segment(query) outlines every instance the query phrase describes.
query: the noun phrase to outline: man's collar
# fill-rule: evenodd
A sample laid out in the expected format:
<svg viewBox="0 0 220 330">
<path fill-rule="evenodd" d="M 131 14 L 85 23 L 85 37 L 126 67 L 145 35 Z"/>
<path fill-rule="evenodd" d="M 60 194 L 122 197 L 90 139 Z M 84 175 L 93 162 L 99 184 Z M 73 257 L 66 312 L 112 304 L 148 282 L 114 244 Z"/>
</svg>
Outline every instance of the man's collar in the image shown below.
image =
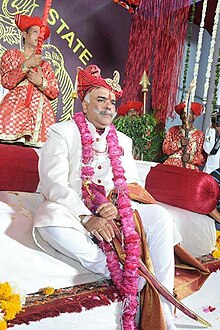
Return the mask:
<svg viewBox="0 0 220 330">
<path fill-rule="evenodd" d="M 86 120 L 88 124 L 89 129 L 92 135 L 94 136 L 98 133 L 100 136 L 105 137 L 106 137 L 106 136 L 108 133 L 110 129 L 110 126 L 107 126 L 105 129 L 101 130 L 97 129 L 93 124 L 86 119 Z M 100 133 L 99 131 L 101 131 L 101 135 Z"/>
</svg>

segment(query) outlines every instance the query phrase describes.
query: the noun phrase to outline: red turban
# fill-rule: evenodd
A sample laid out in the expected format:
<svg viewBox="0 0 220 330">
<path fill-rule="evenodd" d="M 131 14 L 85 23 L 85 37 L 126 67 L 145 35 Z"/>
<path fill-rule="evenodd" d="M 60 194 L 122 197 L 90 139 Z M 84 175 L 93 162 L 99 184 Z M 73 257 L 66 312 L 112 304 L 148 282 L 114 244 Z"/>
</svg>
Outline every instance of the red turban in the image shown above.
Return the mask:
<svg viewBox="0 0 220 330">
<path fill-rule="evenodd" d="M 201 115 L 202 112 L 204 107 L 203 106 L 202 104 L 195 102 L 191 102 L 191 110 L 194 114 L 196 117 L 200 115 Z M 185 107 L 185 103 L 182 102 L 180 103 L 179 104 L 175 106 L 175 110 L 177 114 L 181 115 L 181 114 L 183 111 Z"/>
<path fill-rule="evenodd" d="M 135 109 L 138 113 L 140 115 L 144 114 L 143 113 L 143 109 L 142 111 L 143 104 L 142 102 L 134 101 L 129 101 L 125 104 L 121 105 L 118 109 L 117 113 L 119 114 L 117 115 L 122 115 L 122 116 L 127 114 L 129 110 Z"/>
<path fill-rule="evenodd" d="M 39 17 L 38 16 L 34 17 L 29 17 L 31 16 L 17 14 L 15 17 L 15 22 L 17 26 L 21 31 L 25 31 L 29 28 L 33 26 L 37 26 L 41 27 L 42 25 L 42 19 Z M 45 30 L 44 40 L 48 39 L 48 38 L 50 35 L 50 30 L 47 24 Z"/>
<path fill-rule="evenodd" d="M 105 79 L 101 76 L 101 70 L 95 65 L 90 65 L 83 70 L 82 68 L 78 68 L 78 80 L 77 91 L 80 99 L 83 100 L 86 94 L 92 90 L 92 89 L 102 87 L 107 89 L 115 94 L 116 98 L 117 99 L 122 96 L 122 90 L 119 84 L 119 75 L 118 71 L 114 71 L 113 75 L 113 79 L 109 78 Z"/>
</svg>

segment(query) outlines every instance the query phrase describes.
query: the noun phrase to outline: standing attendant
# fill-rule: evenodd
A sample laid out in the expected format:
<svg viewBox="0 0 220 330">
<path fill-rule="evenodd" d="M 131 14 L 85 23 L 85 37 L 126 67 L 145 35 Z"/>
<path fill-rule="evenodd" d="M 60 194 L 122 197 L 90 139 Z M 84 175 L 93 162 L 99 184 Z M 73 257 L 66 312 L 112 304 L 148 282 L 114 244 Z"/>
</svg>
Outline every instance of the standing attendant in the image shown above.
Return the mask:
<svg viewBox="0 0 220 330">
<path fill-rule="evenodd" d="M 203 166 L 205 159 L 203 152 L 204 135 L 203 132 L 195 128 L 193 124 L 196 117 L 197 117 L 201 114 L 203 109 L 203 105 L 192 101 L 190 111 L 188 119 L 185 110 L 185 104 L 181 103 L 175 106 L 175 110 L 180 117 L 183 125 L 174 126 L 170 128 L 167 132 L 164 140 L 162 149 L 164 154 L 168 156 L 164 163 L 164 164 L 187 168 L 199 171 L 199 166 Z M 188 130 L 188 137 L 185 137 L 186 130 Z"/>
<path fill-rule="evenodd" d="M 15 22 L 22 34 L 24 42 L 24 52 L 17 49 L 8 49 L 2 56 L 0 65 L 1 83 L 3 87 L 9 90 L 0 104 L 0 141 L 7 143 L 20 143 L 35 147 L 40 147 L 46 142 L 47 138 L 48 128 L 55 123 L 55 116 L 50 101 L 58 97 L 59 92 L 58 87 L 58 83 L 54 73 L 49 63 L 43 60 L 41 56 L 35 54 L 42 21 L 39 17 L 31 17 L 24 15 L 16 15 Z M 29 105 L 25 104 L 27 97 L 28 87 L 31 82 L 34 86 L 33 93 L 31 101 Z M 49 26 L 46 26 L 44 40 L 48 39 L 50 34 Z"/>
</svg>

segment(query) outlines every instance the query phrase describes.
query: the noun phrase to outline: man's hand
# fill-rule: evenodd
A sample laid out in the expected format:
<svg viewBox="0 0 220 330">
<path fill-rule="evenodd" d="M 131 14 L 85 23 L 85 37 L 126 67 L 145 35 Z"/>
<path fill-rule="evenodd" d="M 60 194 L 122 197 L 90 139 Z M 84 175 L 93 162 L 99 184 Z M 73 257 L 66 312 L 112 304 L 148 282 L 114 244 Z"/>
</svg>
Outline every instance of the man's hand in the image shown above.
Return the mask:
<svg viewBox="0 0 220 330">
<path fill-rule="evenodd" d="M 38 54 L 33 53 L 25 62 L 27 69 L 29 69 L 40 66 L 40 65 L 42 61 L 41 55 L 36 55 Z"/>
<path fill-rule="evenodd" d="M 184 138 L 181 139 L 181 145 L 184 146 L 188 146 L 189 142 L 189 139 L 184 137 Z"/>
<path fill-rule="evenodd" d="M 220 126 L 216 126 L 216 132 L 220 137 Z"/>
<path fill-rule="evenodd" d="M 27 77 L 30 82 L 38 87 L 42 87 L 43 84 L 42 71 L 38 72 L 37 70 L 37 73 L 34 69 L 30 69 L 26 76 L 27 76 Z"/>
<path fill-rule="evenodd" d="M 100 204 L 98 208 L 97 209 L 96 213 L 100 215 L 102 217 L 106 219 L 107 221 L 117 219 L 118 215 L 118 211 L 116 207 L 110 202 L 105 202 L 107 203 Z"/>
<path fill-rule="evenodd" d="M 184 162 L 188 162 L 190 158 L 190 154 L 187 153 L 182 156 L 182 161 Z"/>
<path fill-rule="evenodd" d="M 104 240 L 110 243 L 115 236 L 114 231 L 112 227 L 105 218 L 97 216 L 92 216 L 86 223 L 84 226 L 86 229 L 88 231 L 100 241 Z"/>
</svg>

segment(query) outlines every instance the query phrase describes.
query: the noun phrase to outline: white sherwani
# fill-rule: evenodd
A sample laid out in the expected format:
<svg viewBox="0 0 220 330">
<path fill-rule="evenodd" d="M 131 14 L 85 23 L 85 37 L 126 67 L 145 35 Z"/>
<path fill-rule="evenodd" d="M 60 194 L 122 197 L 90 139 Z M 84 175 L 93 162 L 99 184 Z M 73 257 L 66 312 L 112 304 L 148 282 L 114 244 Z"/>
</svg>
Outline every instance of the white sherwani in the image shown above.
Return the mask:
<svg viewBox="0 0 220 330">
<path fill-rule="evenodd" d="M 42 149 L 39 165 L 40 181 L 43 194 L 47 201 L 40 207 L 35 216 L 34 227 L 50 226 L 71 227 L 88 234 L 80 222 L 79 215 L 91 215 L 90 211 L 84 204 L 81 199 L 82 195 L 81 188 L 82 149 L 81 138 L 78 128 L 74 121 L 71 120 L 66 122 L 55 124 L 50 127 L 49 135 L 49 139 Z M 88 126 L 94 140 L 93 148 L 94 154 L 93 164 L 95 173 L 93 182 L 104 186 L 107 194 L 114 187 L 112 179 L 113 176 L 108 155 L 106 136 L 109 130 L 108 126 L 102 136 L 98 134 L 92 123 L 88 122 Z M 122 165 L 125 170 L 125 175 L 128 182 L 139 182 L 136 165 L 132 155 L 132 140 L 121 132 L 117 132 L 119 143 L 125 152 L 125 155 L 121 157 Z"/>
<path fill-rule="evenodd" d="M 80 223 L 79 215 L 91 215 L 90 211 L 82 201 L 81 183 L 82 153 L 81 137 L 77 126 L 74 121 L 69 121 L 56 124 L 50 127 L 49 138 L 47 142 L 42 149 L 42 154 L 40 158 L 40 180 L 43 194 L 46 200 L 36 212 L 34 223 L 34 232 L 37 243 L 48 252 L 48 246 L 45 247 L 44 242 L 55 249 L 70 258 L 78 261 L 85 267 L 96 273 L 100 273 L 109 278 L 109 271 L 107 266 L 106 257 L 102 250 L 93 242 L 90 235 Z M 142 219 L 144 228 L 147 235 L 148 245 L 156 277 L 171 293 L 173 289 L 174 279 L 174 269 L 173 246 L 182 240 L 176 228 L 173 238 L 173 221 L 171 215 L 165 209 L 158 205 L 148 205 L 135 203 L 135 207 L 138 211 Z M 104 186 L 107 194 L 114 186 L 112 180 L 113 176 L 108 155 L 108 151 L 106 137 L 109 130 L 109 126 L 102 135 L 98 134 L 94 126 L 88 121 L 88 126 L 94 140 L 93 147 L 94 158 L 92 163 L 95 173 L 93 182 Z M 119 144 L 125 152 L 121 157 L 122 165 L 125 171 L 127 182 L 139 182 L 135 160 L 132 155 L 132 142 L 130 138 L 119 132 L 117 132 Z M 166 300 L 163 304 L 164 310 L 169 309 Z M 141 279 L 139 288 L 141 288 L 145 282 Z"/>
</svg>

